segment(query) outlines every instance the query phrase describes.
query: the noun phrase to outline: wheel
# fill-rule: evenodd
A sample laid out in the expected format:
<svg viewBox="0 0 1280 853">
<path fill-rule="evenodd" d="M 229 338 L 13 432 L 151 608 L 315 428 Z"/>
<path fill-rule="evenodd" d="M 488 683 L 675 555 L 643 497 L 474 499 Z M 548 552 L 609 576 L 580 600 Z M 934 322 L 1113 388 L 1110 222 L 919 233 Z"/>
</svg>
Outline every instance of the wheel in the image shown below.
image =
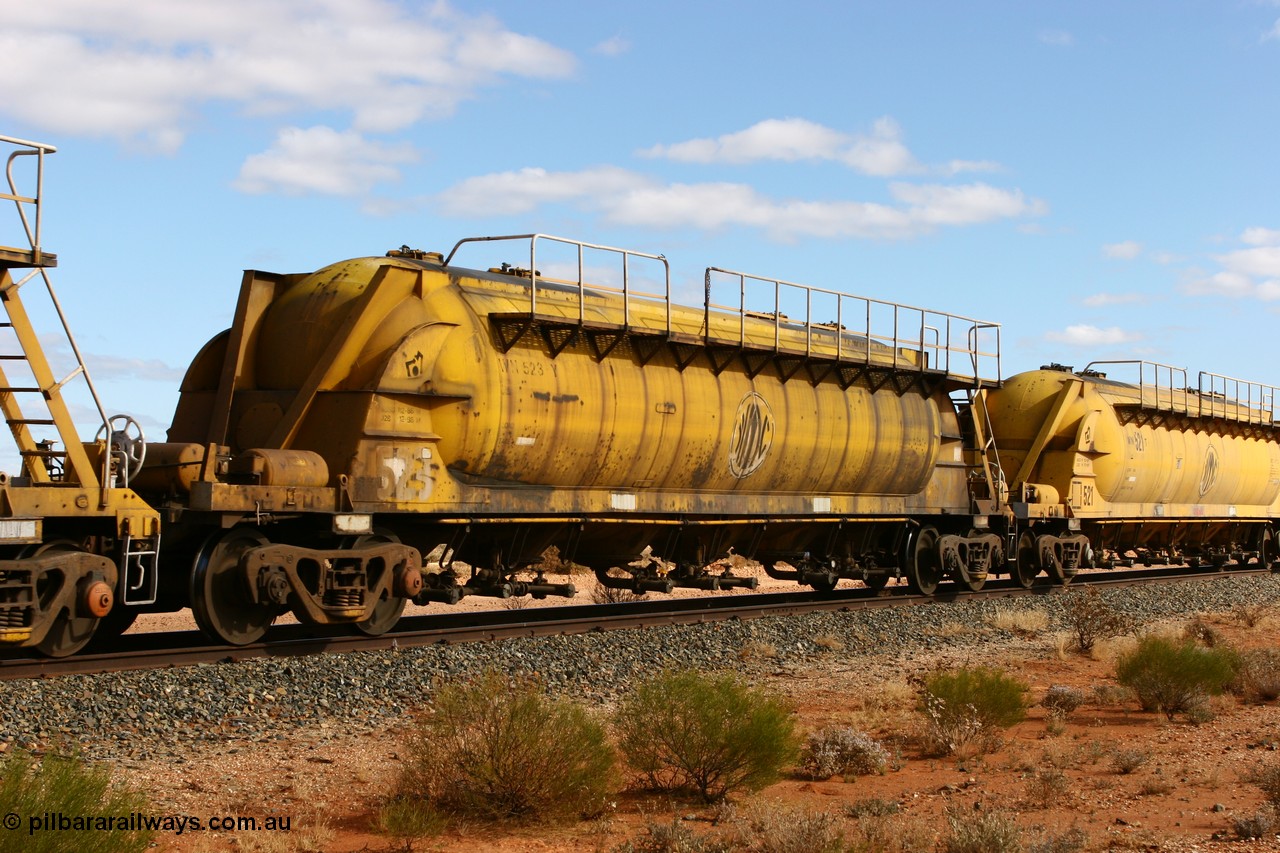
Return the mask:
<svg viewBox="0 0 1280 853">
<path fill-rule="evenodd" d="M 1258 538 L 1257 557 L 1257 565 L 1262 568 L 1269 568 L 1274 558 L 1274 534 L 1271 526 L 1265 526 L 1260 533 Z"/>
<path fill-rule="evenodd" d="M 923 595 L 932 595 L 936 590 L 942 576 L 942 569 L 939 559 L 937 544 L 938 538 L 936 530 L 931 527 L 923 527 L 916 534 L 908 546 L 908 561 L 907 570 L 908 582 L 912 589 Z"/>
<path fill-rule="evenodd" d="M 145 436 L 140 425 L 130 416 L 122 414 L 112 415 L 98 430 L 94 441 L 106 439 L 107 449 L 113 459 L 121 462 L 120 472 L 126 485 L 140 473 L 146 456 L 146 445 Z"/>
<path fill-rule="evenodd" d="M 41 653 L 50 657 L 60 658 L 74 654 L 86 646 L 93 637 L 100 620 L 91 616 L 77 616 L 65 608 L 53 617 L 53 623 L 48 633 L 35 647 Z M 85 550 L 74 543 L 66 541 L 54 541 L 41 545 L 22 556 L 34 557 L 58 553 L 81 552 Z M 37 582 L 36 595 L 43 604 L 50 603 L 61 587 L 52 573 L 45 573 Z"/>
<path fill-rule="evenodd" d="M 407 599 L 392 595 L 379 601 L 369 619 L 353 624 L 354 631 L 369 636 L 379 636 L 390 630 L 402 615 L 407 603 Z M 393 533 L 379 530 L 367 535 L 344 541 L 343 548 L 355 549 L 369 545 L 401 542 Z"/>
<path fill-rule="evenodd" d="M 1019 538 L 1016 558 L 1012 572 L 1013 579 L 1024 589 L 1030 589 L 1034 584 L 1036 578 L 1039 573 L 1038 557 L 1035 545 L 1035 536 L 1029 531 L 1024 531 Z"/>
<path fill-rule="evenodd" d="M 238 564 L 248 550 L 269 544 L 267 539 L 255 530 L 241 529 L 212 535 L 199 550 L 194 565 L 189 588 L 191 608 L 198 626 L 209 636 L 231 645 L 247 645 L 260 639 L 279 614 L 281 608 L 268 601 L 253 603 Z"/>
</svg>

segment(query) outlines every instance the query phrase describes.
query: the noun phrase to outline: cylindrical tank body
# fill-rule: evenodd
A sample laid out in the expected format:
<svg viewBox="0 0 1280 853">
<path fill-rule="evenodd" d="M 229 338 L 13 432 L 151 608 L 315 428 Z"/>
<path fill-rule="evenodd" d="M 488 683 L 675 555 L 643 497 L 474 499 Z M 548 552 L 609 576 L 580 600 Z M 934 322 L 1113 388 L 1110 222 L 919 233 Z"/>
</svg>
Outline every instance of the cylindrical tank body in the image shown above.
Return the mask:
<svg viewBox="0 0 1280 853">
<path fill-rule="evenodd" d="M 1058 422 L 1024 481 L 1050 484 L 1064 496 L 1071 495 L 1079 510 L 1118 504 L 1247 507 L 1269 507 L 1280 495 L 1280 447 L 1275 440 L 1234 428 L 1232 420 L 1185 416 L 1197 410 L 1195 395 L 1175 390 L 1169 400 L 1156 406 L 1151 399 L 1144 401 L 1140 387 L 1086 374 L 1082 376 L 1059 370 L 1039 370 L 1016 375 L 989 395 L 989 410 L 1005 476 L 1015 478 L 1046 422 L 1056 417 Z M 1093 500 L 1085 501 L 1082 484 L 1094 488 Z"/>
<path fill-rule="evenodd" d="M 775 369 L 754 370 L 730 353 L 718 366 L 696 353 L 681 369 L 676 350 L 666 345 L 667 304 L 633 300 L 624 308 L 620 295 L 538 285 L 538 313 L 585 319 L 587 327 L 627 327 L 663 340 L 642 354 L 636 335 L 612 342 L 582 334 L 565 342 L 530 328 L 504 351 L 493 318 L 529 313 L 529 280 L 397 259 L 363 258 L 336 264 L 281 286 L 258 324 L 244 362 L 253 374 L 233 402 L 227 438 L 240 451 L 264 445 L 297 406 L 297 391 L 313 384 L 315 397 L 294 433 L 294 445 L 322 453 L 332 477 L 347 471 L 354 482 L 384 483 L 416 467 L 443 469 L 470 485 L 547 487 L 560 490 L 607 489 L 683 490 L 711 495 L 749 492 L 910 496 L 929 492 L 932 503 L 963 512 L 968 508 L 955 411 L 941 385 L 931 395 L 881 380 L 875 390 L 864 380 L 842 388 L 838 371 L 814 379 L 802 369 L 784 381 Z M 707 336 L 703 310 L 671 306 L 670 331 L 696 349 Z M 778 331 L 772 319 L 750 318 L 745 325 L 748 344 L 772 344 Z M 872 359 L 909 373 L 916 355 L 874 345 Z M 711 315 L 713 337 L 737 338 L 743 321 L 738 315 Z M 782 329 L 783 344 L 805 348 L 805 332 L 794 327 Z M 814 352 L 834 351 L 834 331 L 811 343 Z M 399 492 L 425 500 L 436 490 L 423 485 Z M 953 465 L 943 489 L 937 484 L 939 459 Z M 217 373 L 194 365 L 188 377 Z M 841 345 L 847 353 L 857 349 L 846 333 Z M 209 358 L 222 358 L 226 350 L 211 345 Z"/>
</svg>

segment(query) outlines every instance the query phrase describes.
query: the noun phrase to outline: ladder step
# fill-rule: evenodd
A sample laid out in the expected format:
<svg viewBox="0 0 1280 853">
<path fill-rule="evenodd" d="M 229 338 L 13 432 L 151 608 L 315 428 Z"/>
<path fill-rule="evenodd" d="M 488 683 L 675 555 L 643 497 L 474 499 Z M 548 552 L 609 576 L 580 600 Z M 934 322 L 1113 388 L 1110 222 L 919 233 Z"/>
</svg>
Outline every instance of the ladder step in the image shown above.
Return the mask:
<svg viewBox="0 0 1280 853">
<path fill-rule="evenodd" d="M 43 393 L 44 389 L 37 386 L 31 387 L 21 386 L 23 387 L 0 387 L 0 393 Z"/>
<path fill-rule="evenodd" d="M 10 425 L 31 425 L 52 426 L 57 424 L 53 419 L 12 419 L 7 421 Z"/>
<path fill-rule="evenodd" d="M 67 451 L 47 450 L 24 450 L 19 454 L 23 457 L 58 458 L 63 458 L 67 456 Z"/>
<path fill-rule="evenodd" d="M 0 354 L 0 360 L 20 360 L 24 361 L 29 359 L 25 354 Z"/>
</svg>

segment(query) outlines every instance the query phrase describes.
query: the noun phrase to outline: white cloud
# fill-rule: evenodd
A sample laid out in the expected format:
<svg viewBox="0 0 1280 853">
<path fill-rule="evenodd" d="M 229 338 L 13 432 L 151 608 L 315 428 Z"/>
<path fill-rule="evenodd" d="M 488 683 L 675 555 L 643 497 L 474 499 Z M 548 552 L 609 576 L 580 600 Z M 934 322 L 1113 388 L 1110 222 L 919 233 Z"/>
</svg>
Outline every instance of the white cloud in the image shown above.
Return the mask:
<svg viewBox="0 0 1280 853">
<path fill-rule="evenodd" d="M 849 139 L 844 134 L 807 120 L 798 118 L 764 120 L 742 131 L 720 136 L 716 139 L 700 138 L 670 145 L 656 145 L 641 152 L 642 156 L 665 158 L 683 162 L 703 163 L 722 162 L 741 164 L 764 160 L 795 161 L 809 159 L 835 159 Z"/>
<path fill-rule="evenodd" d="M 443 192 L 435 201 L 451 215 L 522 215 L 544 204 L 570 203 L 599 212 L 610 222 L 653 228 L 697 228 L 707 230 L 736 226 L 760 229 L 781 240 L 801 237 L 895 239 L 929 232 L 940 226 L 956 226 L 1037 215 L 1045 211 L 1043 202 L 1025 199 L 1020 191 L 1003 190 L 983 184 L 952 186 L 895 184 L 890 189 L 899 204 L 852 201 L 812 201 L 769 198 L 748 185 L 736 183 L 666 184 L 644 175 L 615 167 L 598 167 L 577 172 L 550 172 L 537 168 L 472 177 Z"/>
<path fill-rule="evenodd" d="M 1142 244 L 1134 241 L 1124 241 L 1118 243 L 1103 245 L 1103 254 L 1107 257 L 1116 259 L 1131 260 L 1137 258 L 1142 252 L 1143 248 Z"/>
<path fill-rule="evenodd" d="M 1240 250 L 1216 257 L 1227 271 L 1250 277 L 1280 277 L 1280 246 L 1260 246 L 1253 248 Z"/>
<path fill-rule="evenodd" d="M 1280 19 L 1277 20 L 1270 30 L 1265 31 L 1261 38 L 1262 41 L 1266 41 L 1275 39 L 1280 41 Z"/>
<path fill-rule="evenodd" d="M 944 175 L 1000 171 L 1002 167 L 994 161 L 954 159 L 940 165 L 927 167 L 920 164 L 902 140 L 902 129 L 891 117 L 882 117 L 874 122 L 870 133 L 850 135 L 802 118 L 769 119 L 761 121 L 744 130 L 712 138 L 698 138 L 668 145 L 659 144 L 637 152 L 638 156 L 694 163 L 726 163 L 740 165 L 763 161 L 824 161 L 841 163 L 864 175 L 886 177 L 930 172 Z"/>
<path fill-rule="evenodd" d="M 1252 227 L 1245 230 L 1240 237 L 1241 241 L 1247 245 L 1261 246 L 1270 245 L 1280 245 L 1280 230 L 1276 229 L 1270 229 L 1259 227 Z"/>
<path fill-rule="evenodd" d="M 1047 206 L 1040 200 L 1026 200 L 1020 190 L 1004 190 L 982 183 L 957 186 L 931 185 L 915 185 L 896 183 L 889 188 L 896 199 L 907 204 L 914 220 L 932 225 L 966 225 L 1006 218 L 1041 215 L 1047 212 Z"/>
<path fill-rule="evenodd" d="M 1067 31 L 1059 30 L 1041 30 L 1037 37 L 1042 43 L 1061 47 L 1069 47 L 1074 45 L 1075 40 L 1073 34 Z"/>
<path fill-rule="evenodd" d="M 1117 326 L 1102 328 L 1088 324 L 1068 325 L 1064 330 L 1047 332 L 1045 337 L 1051 341 L 1071 346 L 1089 347 L 1106 346 L 1133 342 L 1143 338 L 1140 334 L 1127 331 Z"/>
<path fill-rule="evenodd" d="M 579 200 L 595 194 L 613 196 L 647 184 L 647 178 L 617 167 L 603 166 L 576 172 L 551 172 L 538 168 L 529 168 L 468 178 L 441 194 L 437 200 L 447 214 L 465 216 L 512 215 L 528 213 L 542 204 Z"/>
<path fill-rule="evenodd" d="M 994 172 L 1001 171 L 1003 167 L 998 163 L 991 161 L 952 160 L 944 166 L 940 167 L 939 171 L 944 174 L 954 175 L 962 173 L 975 172 Z"/>
<path fill-rule="evenodd" d="M 597 44 L 592 48 L 592 52 L 601 55 L 611 57 L 622 55 L 630 51 L 631 47 L 630 42 L 620 35 L 616 35 Z"/>
<path fill-rule="evenodd" d="M 231 102 L 250 114 L 286 114 L 318 109 L 349 113 L 357 131 L 396 131 L 432 114 L 447 114 L 461 101 L 506 76 L 552 78 L 568 76 L 576 66 L 572 55 L 543 41 L 506 30 L 494 17 L 462 14 L 442 1 L 410 7 L 384 0 L 203 0 L 199 3 L 176 3 L 168 0 L 61 0 L 57 2 L 7 4 L 0 48 L 6 59 L 6 72 L 0 79 L 0 110 L 38 127 L 62 133 L 101 136 L 172 152 L 180 145 L 196 111 L 208 102 Z"/>
<path fill-rule="evenodd" d="M 870 134 L 849 135 L 802 118 L 766 119 L 744 130 L 714 138 L 699 138 L 669 145 L 656 145 L 638 152 L 641 156 L 696 163 L 720 163 L 743 164 L 768 160 L 791 162 L 811 160 L 840 162 L 866 175 L 888 176 L 921 170 L 901 139 L 901 130 L 895 121 L 886 117 L 876 121 Z"/>
<path fill-rule="evenodd" d="M 251 194 L 261 194 L 276 191 L 290 195 L 319 194 L 354 196 L 366 193 L 373 184 L 396 181 L 400 177 L 396 164 L 415 161 L 416 155 L 409 144 L 387 145 L 369 141 L 354 131 L 339 132 L 323 125 L 306 129 L 286 128 L 280 131 L 271 149 L 246 159 L 234 184 L 236 189 Z"/>
<path fill-rule="evenodd" d="M 1239 240 L 1245 247 L 1213 257 L 1221 269 L 1216 272 L 1195 271 L 1181 289 L 1186 294 L 1197 296 L 1217 296 L 1231 298 L 1252 298 L 1264 301 L 1280 300 L 1280 230 L 1251 226 L 1241 233 Z"/>
<path fill-rule="evenodd" d="M 1102 293 L 1091 295 L 1081 300 L 1086 307 L 1106 307 L 1115 305 L 1144 303 L 1148 300 L 1144 294 L 1132 293 L 1113 294 Z"/>
</svg>

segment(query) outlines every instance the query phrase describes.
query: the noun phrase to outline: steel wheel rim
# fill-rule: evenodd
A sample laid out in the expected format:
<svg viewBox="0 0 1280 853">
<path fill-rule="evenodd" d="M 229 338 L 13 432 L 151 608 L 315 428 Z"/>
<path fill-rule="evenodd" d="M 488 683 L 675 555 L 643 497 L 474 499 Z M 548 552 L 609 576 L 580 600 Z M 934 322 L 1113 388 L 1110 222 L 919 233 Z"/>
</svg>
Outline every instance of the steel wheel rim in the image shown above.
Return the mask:
<svg viewBox="0 0 1280 853">
<path fill-rule="evenodd" d="M 190 603 L 197 625 L 208 635 L 232 645 L 246 645 L 260 640 L 280 612 L 277 606 L 269 602 L 252 603 L 238 570 L 240 558 L 247 550 L 268 544 L 268 540 L 256 531 L 234 530 L 225 534 L 212 536 L 199 551 L 191 578 Z"/>
</svg>

